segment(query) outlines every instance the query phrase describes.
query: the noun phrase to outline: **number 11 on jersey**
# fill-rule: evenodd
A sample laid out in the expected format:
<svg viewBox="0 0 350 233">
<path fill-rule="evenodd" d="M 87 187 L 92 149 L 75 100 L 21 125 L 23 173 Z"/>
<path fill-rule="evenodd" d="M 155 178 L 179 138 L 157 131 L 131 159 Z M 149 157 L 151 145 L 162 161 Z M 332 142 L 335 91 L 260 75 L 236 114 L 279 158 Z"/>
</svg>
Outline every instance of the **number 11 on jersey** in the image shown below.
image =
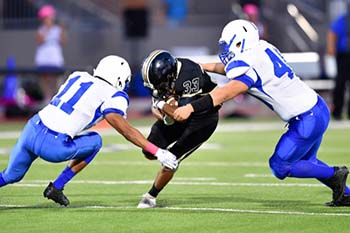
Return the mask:
<svg viewBox="0 0 350 233">
<path fill-rule="evenodd" d="M 94 82 L 87 82 L 83 83 L 80 83 L 80 87 L 68 101 L 61 104 L 60 109 L 69 115 L 74 111 L 74 105 L 78 102 L 81 97 L 89 88 L 93 83 Z M 67 84 L 63 90 L 49 103 L 54 106 L 59 106 L 62 101 L 61 98 L 64 94 L 68 92 L 69 90 L 73 85 L 79 78 L 81 76 L 77 76 L 69 80 Z"/>
</svg>

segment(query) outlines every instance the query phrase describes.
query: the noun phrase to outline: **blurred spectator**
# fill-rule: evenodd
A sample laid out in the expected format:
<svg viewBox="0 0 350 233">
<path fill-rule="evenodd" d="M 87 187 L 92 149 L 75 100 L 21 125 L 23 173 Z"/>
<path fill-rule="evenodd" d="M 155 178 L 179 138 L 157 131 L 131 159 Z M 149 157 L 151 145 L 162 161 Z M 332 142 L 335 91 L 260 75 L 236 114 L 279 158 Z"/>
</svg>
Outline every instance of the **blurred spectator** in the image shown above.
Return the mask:
<svg viewBox="0 0 350 233">
<path fill-rule="evenodd" d="M 64 59 L 62 51 L 62 45 L 66 43 L 66 35 L 65 31 L 62 26 L 56 23 L 56 11 L 54 7 L 50 5 L 45 5 L 38 11 L 38 16 L 41 21 L 41 24 L 38 29 L 36 33 L 36 38 L 38 45 L 35 56 L 35 63 L 39 72 L 41 73 L 41 77 L 40 84 L 43 92 L 44 98 L 45 103 L 49 102 L 53 95 L 56 93 L 58 85 L 58 75 L 63 72 L 64 66 Z"/>
<path fill-rule="evenodd" d="M 124 35 L 126 38 L 128 49 L 128 54 L 127 59 L 129 61 L 132 71 L 133 76 L 128 91 L 132 96 L 143 96 L 148 94 L 145 94 L 143 85 L 142 78 L 139 73 L 140 68 L 140 64 L 143 56 L 141 53 L 142 44 L 144 40 L 148 36 L 150 20 L 149 21 L 150 13 L 149 5 L 151 0 L 122 0 L 119 4 L 119 10 L 121 14 L 123 20 L 124 26 Z"/>
<path fill-rule="evenodd" d="M 121 8 L 122 8 L 122 12 L 124 23 L 125 33 L 126 37 L 131 38 L 142 38 L 146 37 L 148 33 L 149 23 L 149 18 L 148 1 L 146 0 L 123 0 Z"/>
<path fill-rule="evenodd" d="M 178 27 L 182 22 L 186 19 L 188 10 L 188 5 L 187 0 L 162 0 L 167 23 L 170 28 Z"/>
<path fill-rule="evenodd" d="M 247 4 L 253 4 L 259 7 L 261 6 L 261 0 L 239 0 L 239 2 L 242 7 Z"/>
<path fill-rule="evenodd" d="M 36 88 L 37 86 L 35 82 L 33 82 L 29 79 L 23 79 L 20 81 L 16 72 L 16 59 L 12 56 L 8 56 L 6 64 L 6 68 L 8 72 L 4 77 L 3 88 L 0 99 L 0 107 L 4 107 L 4 112 L 6 117 L 10 117 L 25 116 L 32 113 L 32 109 L 36 107 L 38 99 L 41 97 L 35 96 L 35 93 L 38 93 Z"/>
<path fill-rule="evenodd" d="M 267 40 L 267 30 L 265 24 L 261 21 L 260 16 L 260 11 L 258 6 L 254 4 L 248 3 L 250 4 L 245 4 L 243 7 L 243 11 L 246 16 L 246 19 L 252 22 L 258 27 L 260 39 Z"/>
<path fill-rule="evenodd" d="M 1 101 L 1 105 L 11 105 L 15 104 L 16 100 L 16 96 L 18 88 L 18 80 L 17 75 L 13 73 L 9 73 L 4 77 L 3 90 Z M 8 57 L 6 66 L 9 71 L 14 71 L 16 68 L 16 61 L 14 57 Z"/>
<path fill-rule="evenodd" d="M 335 120 L 341 120 L 342 116 L 343 108 L 345 100 L 345 93 L 346 85 L 350 79 L 350 46 L 349 42 L 350 34 L 350 14 L 348 13 L 335 19 L 332 23 L 330 28 L 328 32 L 327 43 L 327 55 L 334 56 L 336 57 L 337 69 L 337 73 L 335 85 L 335 89 L 333 91 L 333 109 L 332 114 Z M 348 101 L 347 116 L 350 120 L 350 101 Z"/>
</svg>

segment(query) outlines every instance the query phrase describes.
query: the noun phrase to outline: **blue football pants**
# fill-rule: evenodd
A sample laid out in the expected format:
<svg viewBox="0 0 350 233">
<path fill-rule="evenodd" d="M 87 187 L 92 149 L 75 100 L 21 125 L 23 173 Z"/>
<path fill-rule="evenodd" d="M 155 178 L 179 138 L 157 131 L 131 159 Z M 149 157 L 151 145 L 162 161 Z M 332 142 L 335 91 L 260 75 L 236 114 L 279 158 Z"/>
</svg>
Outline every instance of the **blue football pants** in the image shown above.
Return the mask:
<svg viewBox="0 0 350 233">
<path fill-rule="evenodd" d="M 68 135 L 55 132 L 47 128 L 41 121 L 39 116 L 35 114 L 28 122 L 24 128 L 21 135 L 18 140 L 10 155 L 8 166 L 0 175 L 6 184 L 20 181 L 28 170 L 34 160 L 39 157 L 47 161 L 56 163 L 76 159 L 84 159 L 100 150 L 102 146 L 102 138 L 97 132 L 88 132 L 84 134 L 76 136 L 72 138 Z"/>
<path fill-rule="evenodd" d="M 323 135 L 328 126 L 330 118 L 330 113 L 327 105 L 323 99 L 319 96 L 316 105 L 308 111 L 293 118 L 289 122 L 288 131 L 282 135 L 275 149 L 274 153 L 270 159 L 270 167 L 273 173 L 277 178 L 282 179 L 291 175 L 291 172 L 293 165 L 302 160 L 311 162 L 311 165 L 320 166 L 329 168 L 326 164 L 318 160 L 316 156 L 322 140 Z M 314 176 L 305 171 L 305 177 L 312 178 L 328 178 L 330 174 L 325 174 L 325 176 Z"/>
</svg>

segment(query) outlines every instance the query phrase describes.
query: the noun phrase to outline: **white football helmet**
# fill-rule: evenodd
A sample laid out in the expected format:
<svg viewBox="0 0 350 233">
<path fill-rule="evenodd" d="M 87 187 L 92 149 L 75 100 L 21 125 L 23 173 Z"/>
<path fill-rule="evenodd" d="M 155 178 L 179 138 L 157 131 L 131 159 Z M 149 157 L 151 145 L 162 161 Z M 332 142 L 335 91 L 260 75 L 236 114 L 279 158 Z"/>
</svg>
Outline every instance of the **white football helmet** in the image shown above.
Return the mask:
<svg viewBox="0 0 350 233">
<path fill-rule="evenodd" d="M 96 68 L 93 72 L 93 76 L 96 76 L 103 79 L 119 90 L 124 90 L 130 81 L 131 77 L 131 70 L 128 63 L 124 58 L 114 55 L 110 55 L 101 59 Z"/>
<path fill-rule="evenodd" d="M 258 30 L 255 24 L 249 21 L 240 19 L 238 20 L 234 20 L 228 23 L 224 28 L 222 32 L 221 37 L 219 41 L 219 56 L 222 63 L 226 65 L 230 60 L 238 54 L 243 52 L 256 46 L 259 41 L 259 37 Z"/>
</svg>

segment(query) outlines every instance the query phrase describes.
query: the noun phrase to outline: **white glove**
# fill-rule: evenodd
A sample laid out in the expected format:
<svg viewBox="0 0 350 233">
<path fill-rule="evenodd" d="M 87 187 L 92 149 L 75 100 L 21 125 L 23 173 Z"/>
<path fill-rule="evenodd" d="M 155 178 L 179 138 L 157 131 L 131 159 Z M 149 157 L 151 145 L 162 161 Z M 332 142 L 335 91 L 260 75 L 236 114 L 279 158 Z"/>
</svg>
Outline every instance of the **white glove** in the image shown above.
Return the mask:
<svg viewBox="0 0 350 233">
<path fill-rule="evenodd" d="M 178 162 L 176 156 L 167 150 L 161 149 L 159 148 L 155 155 L 162 165 L 167 167 L 172 170 L 174 170 L 177 168 L 178 164 Z"/>
<path fill-rule="evenodd" d="M 157 109 L 162 110 L 166 102 L 163 100 L 154 100 L 152 106 L 155 108 L 159 108 Z"/>
</svg>

